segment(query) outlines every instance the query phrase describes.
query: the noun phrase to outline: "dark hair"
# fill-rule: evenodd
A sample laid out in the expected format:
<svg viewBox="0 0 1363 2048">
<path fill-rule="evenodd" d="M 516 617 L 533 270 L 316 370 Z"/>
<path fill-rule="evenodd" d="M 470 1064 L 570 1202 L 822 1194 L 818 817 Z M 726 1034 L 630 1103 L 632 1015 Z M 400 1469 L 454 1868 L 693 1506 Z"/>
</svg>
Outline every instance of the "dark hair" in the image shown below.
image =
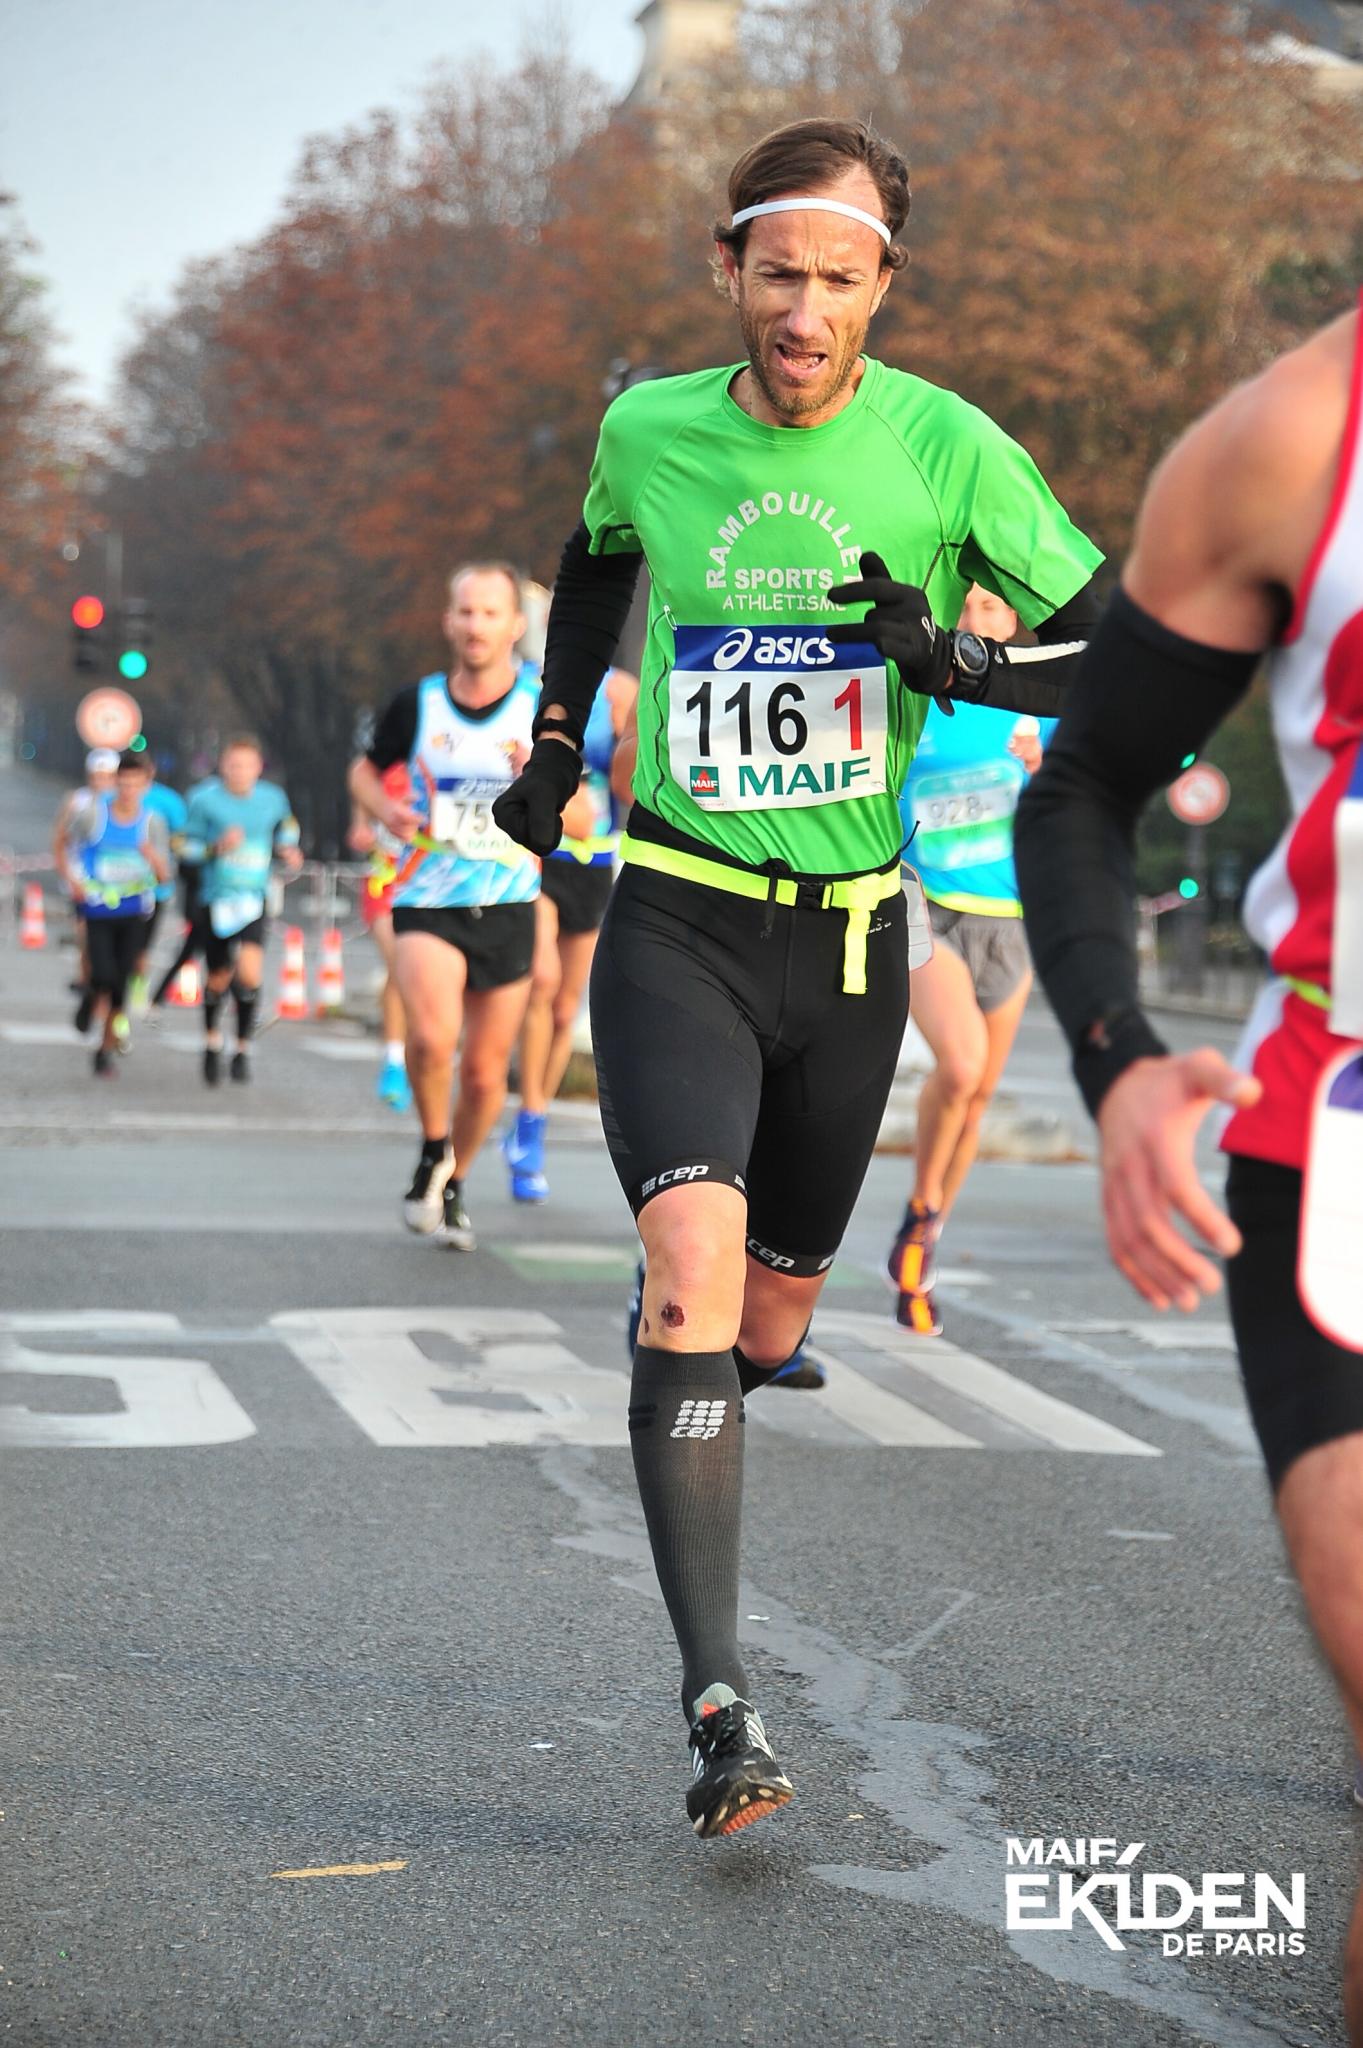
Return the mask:
<svg viewBox="0 0 1363 2048">
<path fill-rule="evenodd" d="M 230 751 L 238 749 L 248 749 L 253 751 L 264 761 L 264 749 L 258 737 L 249 732 L 237 732 L 228 737 L 220 750 L 223 755 Z"/>
<path fill-rule="evenodd" d="M 118 772 L 133 769 L 145 773 L 152 765 L 145 751 L 130 748 L 120 753 L 118 764 Z"/>
<path fill-rule="evenodd" d="M 471 574 L 501 574 L 511 583 L 517 611 L 523 610 L 522 578 L 519 571 L 508 561 L 500 559 L 466 561 L 455 568 L 448 577 L 447 590 L 452 601 L 455 586 L 463 578 Z"/>
<path fill-rule="evenodd" d="M 910 198 L 908 166 L 902 155 L 867 122 L 818 117 L 793 122 L 763 137 L 741 156 L 729 174 L 728 193 L 731 214 L 778 197 L 821 192 L 856 167 L 864 168 L 876 185 L 884 220 L 892 238 L 881 257 L 881 268 L 900 269 L 908 262 L 908 251 L 895 240 L 909 216 Z M 742 260 L 751 223 L 746 222 L 736 229 L 718 221 L 713 231 L 715 240 Z"/>
</svg>

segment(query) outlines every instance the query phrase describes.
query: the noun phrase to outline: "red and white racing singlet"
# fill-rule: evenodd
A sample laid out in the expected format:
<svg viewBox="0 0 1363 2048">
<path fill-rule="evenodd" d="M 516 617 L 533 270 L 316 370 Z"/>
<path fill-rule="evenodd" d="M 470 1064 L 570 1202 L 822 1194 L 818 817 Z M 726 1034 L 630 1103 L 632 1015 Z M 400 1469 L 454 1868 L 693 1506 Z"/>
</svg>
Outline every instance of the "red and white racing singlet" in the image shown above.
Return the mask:
<svg viewBox="0 0 1363 2048">
<path fill-rule="evenodd" d="M 1291 821 L 1272 855 L 1252 880 L 1245 901 L 1245 926 L 1267 953 L 1275 976 L 1252 1010 L 1238 1057 L 1265 1084 L 1259 1105 L 1232 1115 L 1222 1141 L 1226 1150 L 1302 1168 L 1313 1093 L 1325 1065 L 1342 1049 L 1323 1002 L 1295 992 L 1291 982 L 1328 995 L 1337 900 L 1336 816 L 1359 772 L 1363 740 L 1363 319 L 1353 365 L 1351 397 L 1333 499 L 1300 586 L 1289 627 L 1269 659 L 1271 716 L 1291 809 Z"/>
</svg>

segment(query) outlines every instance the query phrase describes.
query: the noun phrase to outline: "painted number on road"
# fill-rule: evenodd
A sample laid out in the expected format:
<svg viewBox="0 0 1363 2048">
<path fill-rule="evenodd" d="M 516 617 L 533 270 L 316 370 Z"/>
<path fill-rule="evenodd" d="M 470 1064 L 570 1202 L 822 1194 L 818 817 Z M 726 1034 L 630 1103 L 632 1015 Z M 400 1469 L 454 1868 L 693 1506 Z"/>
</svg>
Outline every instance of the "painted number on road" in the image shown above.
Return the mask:
<svg viewBox="0 0 1363 2048">
<path fill-rule="evenodd" d="M 501 1309 L 408 1309 L 311 1310 L 277 1316 L 270 1324 L 306 1368 L 374 1443 L 382 1446 L 481 1447 L 492 1445 L 622 1445 L 627 1441 L 623 1374 L 587 1365 L 560 1342 L 560 1326 L 539 1312 Z"/>
<path fill-rule="evenodd" d="M 137 1338 L 171 1337 L 179 1332 L 175 1317 L 87 1317 L 75 1312 L 64 1316 L 20 1315 L 0 1318 L 0 1374 L 79 1385 L 107 1381 L 111 1390 L 105 1404 L 92 1411 L 63 1412 L 54 1387 L 51 1407 L 45 1406 L 35 1390 L 20 1400 L 4 1400 L 5 1380 L 0 1376 L 0 1445 L 14 1447 L 144 1448 L 223 1444 L 252 1436 L 255 1425 L 205 1359 L 137 1353 L 136 1348 L 107 1352 L 89 1347 L 82 1332 L 92 1330 L 91 1343 L 98 1344 L 101 1329 L 108 1337 L 125 1335 L 134 1348 Z M 50 1334 L 76 1340 L 80 1348 L 59 1352 L 28 1348 L 21 1337 Z"/>
</svg>

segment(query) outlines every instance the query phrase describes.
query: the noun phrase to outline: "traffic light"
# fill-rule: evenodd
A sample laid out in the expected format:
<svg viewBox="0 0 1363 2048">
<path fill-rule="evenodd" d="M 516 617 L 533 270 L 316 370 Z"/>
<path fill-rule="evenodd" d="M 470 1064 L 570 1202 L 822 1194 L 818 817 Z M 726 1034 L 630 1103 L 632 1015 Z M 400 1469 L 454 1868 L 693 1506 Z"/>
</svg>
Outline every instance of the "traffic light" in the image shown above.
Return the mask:
<svg viewBox="0 0 1363 2048">
<path fill-rule="evenodd" d="M 97 670 L 102 668 L 105 646 L 105 607 L 100 597 L 84 593 L 72 603 L 73 641 L 72 654 L 73 666 L 78 670 Z"/>
<path fill-rule="evenodd" d="M 1180 879 L 1178 886 L 1178 894 L 1185 900 L 1194 900 L 1201 894 L 1201 886 L 1198 880 L 1191 876 L 1185 876 Z"/>
<path fill-rule="evenodd" d="M 146 676 L 150 666 L 152 612 L 148 601 L 140 599 L 127 599 L 120 608 L 119 651 L 116 664 L 119 677 L 128 682 L 137 682 Z"/>
</svg>

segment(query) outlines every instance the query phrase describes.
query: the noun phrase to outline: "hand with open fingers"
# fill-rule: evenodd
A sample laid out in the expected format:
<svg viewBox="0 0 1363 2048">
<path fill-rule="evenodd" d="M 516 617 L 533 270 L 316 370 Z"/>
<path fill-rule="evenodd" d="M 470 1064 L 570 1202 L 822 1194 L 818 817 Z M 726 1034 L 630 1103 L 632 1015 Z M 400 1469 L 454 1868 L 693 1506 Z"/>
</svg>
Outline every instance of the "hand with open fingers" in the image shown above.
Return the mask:
<svg viewBox="0 0 1363 2048">
<path fill-rule="evenodd" d="M 860 623 L 837 624 L 825 630 L 827 638 L 836 645 L 868 641 L 895 664 L 905 687 L 915 692 L 935 696 L 948 695 L 953 677 L 952 635 L 934 622 L 927 596 L 921 588 L 894 580 L 881 556 L 867 549 L 861 554 L 861 578 L 829 589 L 828 600 L 837 604 L 870 604 L 871 609 Z"/>
<path fill-rule="evenodd" d="M 1201 1185 L 1195 1161 L 1195 1140 L 1204 1117 L 1215 1104 L 1248 1108 L 1263 1092 L 1259 1080 L 1235 1071 L 1214 1048 L 1204 1047 L 1188 1054 L 1138 1059 L 1121 1074 L 1102 1099 L 1098 1112 L 1104 1209 L 1109 1247 L 1116 1264 L 1135 1290 L 1160 1311 L 1174 1305 L 1189 1313 L 1222 1284 L 1219 1270 L 1174 1224 L 1180 1218 L 1219 1258 L 1233 1257 L 1241 1247 L 1239 1232 Z"/>
</svg>

